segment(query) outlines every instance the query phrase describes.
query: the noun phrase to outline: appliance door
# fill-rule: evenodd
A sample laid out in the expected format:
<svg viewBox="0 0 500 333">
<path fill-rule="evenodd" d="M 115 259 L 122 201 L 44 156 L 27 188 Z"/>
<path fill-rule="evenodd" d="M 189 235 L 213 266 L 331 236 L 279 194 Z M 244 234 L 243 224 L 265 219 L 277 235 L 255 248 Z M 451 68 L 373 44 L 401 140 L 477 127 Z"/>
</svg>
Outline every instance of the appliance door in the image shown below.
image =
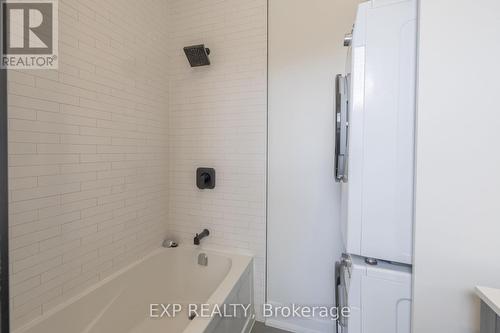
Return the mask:
<svg viewBox="0 0 500 333">
<path fill-rule="evenodd" d="M 347 306 L 350 310 L 349 317 L 339 317 L 337 328 L 337 333 L 411 333 L 411 281 L 412 275 L 410 266 L 391 264 L 381 261 L 376 265 L 365 264 L 365 257 L 352 256 L 344 254 L 342 258 L 336 265 L 336 305 L 340 311 Z"/>
<path fill-rule="evenodd" d="M 396 265 L 392 265 L 388 268 L 382 268 L 378 266 L 367 266 L 366 274 L 363 278 L 360 286 L 362 294 L 361 295 L 361 325 L 363 333 L 376 333 L 380 332 L 389 333 L 411 333 L 411 304 L 412 300 L 411 289 L 411 272 L 407 271 L 403 271 Z"/>
<path fill-rule="evenodd" d="M 335 122 L 335 178 L 336 182 L 347 182 L 347 162 L 348 116 L 348 77 L 339 74 L 336 77 L 336 99 Z"/>
</svg>

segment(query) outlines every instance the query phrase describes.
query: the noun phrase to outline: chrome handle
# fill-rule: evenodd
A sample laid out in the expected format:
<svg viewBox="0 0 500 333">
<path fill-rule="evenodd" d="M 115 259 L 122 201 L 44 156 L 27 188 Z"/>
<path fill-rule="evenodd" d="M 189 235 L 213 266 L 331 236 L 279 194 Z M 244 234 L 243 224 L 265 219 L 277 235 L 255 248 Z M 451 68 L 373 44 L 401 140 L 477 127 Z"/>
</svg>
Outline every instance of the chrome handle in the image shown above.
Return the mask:
<svg viewBox="0 0 500 333">
<path fill-rule="evenodd" d="M 343 42 L 343 44 L 346 48 L 347 47 L 351 46 L 352 42 L 353 36 L 352 32 L 350 33 L 345 34 Z"/>
<path fill-rule="evenodd" d="M 341 262 L 336 262 L 335 265 L 335 305 L 339 311 L 340 308 L 341 310 L 340 289 L 341 279 L 340 274 L 341 266 Z M 336 321 L 335 325 L 336 333 L 340 333 L 340 316 Z"/>
<path fill-rule="evenodd" d="M 336 265 L 336 305 L 339 310 L 349 306 L 348 293 L 348 286 L 351 275 L 351 268 L 352 264 L 349 256 L 344 254 L 341 259 Z M 343 333 L 347 332 L 348 328 L 348 323 L 347 318 L 340 316 L 337 321 L 337 333 Z"/>
<path fill-rule="evenodd" d="M 348 78 L 341 75 L 336 75 L 336 95 L 335 118 L 335 182 L 345 182 L 347 179 L 346 171 L 347 161 L 347 148 L 348 114 Z"/>
</svg>

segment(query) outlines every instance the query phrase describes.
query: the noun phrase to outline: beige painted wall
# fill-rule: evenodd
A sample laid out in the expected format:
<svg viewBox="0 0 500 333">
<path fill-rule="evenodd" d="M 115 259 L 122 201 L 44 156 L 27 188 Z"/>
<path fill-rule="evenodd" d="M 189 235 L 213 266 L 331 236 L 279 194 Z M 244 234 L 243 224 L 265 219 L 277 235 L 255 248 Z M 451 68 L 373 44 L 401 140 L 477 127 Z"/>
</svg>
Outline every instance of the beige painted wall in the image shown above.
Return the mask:
<svg viewBox="0 0 500 333">
<path fill-rule="evenodd" d="M 464 333 L 479 332 L 479 302 L 474 293 L 474 286 L 481 285 L 500 288 L 500 265 L 499 254 L 500 216 L 499 206 L 500 190 L 500 120 L 498 101 L 498 86 L 500 50 L 500 2 L 495 0 L 463 1 L 441 0 L 420 0 L 420 31 L 416 191 L 416 208 L 413 333 L 440 333 L 445 332 Z"/>
<path fill-rule="evenodd" d="M 345 73 L 347 50 L 343 45 L 343 35 L 351 31 L 358 1 L 344 0 L 270 0 L 269 15 L 269 190 L 268 213 L 268 301 L 276 305 L 300 304 L 311 305 L 334 305 L 334 265 L 342 253 L 339 216 L 340 202 L 340 186 L 334 182 L 334 95 L 336 74 Z M 329 320 L 293 319 L 270 320 L 269 323 L 295 332 L 334 332 L 334 322 Z"/>
<path fill-rule="evenodd" d="M 168 60 L 167 10 L 165 2 L 160 0 L 59 0 L 59 7 L 59 71 L 40 70 L 9 73 L 9 149 L 11 298 L 13 328 L 36 317 L 78 292 L 160 245 L 167 229 L 168 177 L 168 73 L 166 64 Z"/>
</svg>

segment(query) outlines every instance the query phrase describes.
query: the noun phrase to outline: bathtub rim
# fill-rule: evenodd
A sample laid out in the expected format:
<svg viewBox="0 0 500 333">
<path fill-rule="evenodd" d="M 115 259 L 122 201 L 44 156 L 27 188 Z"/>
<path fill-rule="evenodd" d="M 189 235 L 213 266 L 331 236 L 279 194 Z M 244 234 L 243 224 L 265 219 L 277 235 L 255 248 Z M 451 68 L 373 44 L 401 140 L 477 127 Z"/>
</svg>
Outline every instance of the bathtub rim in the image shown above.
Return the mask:
<svg viewBox="0 0 500 333">
<path fill-rule="evenodd" d="M 141 258 L 125 266 L 101 280 L 78 293 L 49 310 L 44 314 L 13 330 L 12 333 L 24 333 L 76 302 L 88 295 L 149 259 L 166 251 L 174 251 L 178 250 L 185 251 L 194 251 L 194 253 L 206 252 L 209 256 L 212 254 L 228 258 L 232 261 L 229 271 L 205 302 L 214 305 L 222 305 L 229 294 L 234 288 L 242 275 L 253 263 L 254 256 L 246 252 L 226 250 L 222 249 L 184 244 L 174 248 L 166 248 L 160 247 L 152 251 Z M 212 319 L 197 317 L 190 322 L 183 332 L 191 331 L 192 327 L 203 330 L 197 332 L 202 332 L 210 323 Z"/>
<path fill-rule="evenodd" d="M 236 287 L 242 276 L 249 270 L 252 275 L 253 271 L 254 256 L 238 253 L 230 253 L 228 254 L 224 251 L 203 249 L 200 252 L 214 253 L 215 254 L 246 258 L 246 260 L 236 261 L 231 257 L 232 261 L 232 267 L 228 273 L 219 285 L 209 297 L 206 303 L 215 306 L 215 305 L 222 306 L 231 293 Z M 195 317 L 181 333 L 201 333 L 205 331 L 213 320 L 217 318 L 203 318 Z M 241 333 L 249 333 L 254 324 L 255 320 L 255 308 L 253 288 L 253 280 L 254 276 L 252 276 L 251 304 L 249 310 L 244 329 Z"/>
</svg>

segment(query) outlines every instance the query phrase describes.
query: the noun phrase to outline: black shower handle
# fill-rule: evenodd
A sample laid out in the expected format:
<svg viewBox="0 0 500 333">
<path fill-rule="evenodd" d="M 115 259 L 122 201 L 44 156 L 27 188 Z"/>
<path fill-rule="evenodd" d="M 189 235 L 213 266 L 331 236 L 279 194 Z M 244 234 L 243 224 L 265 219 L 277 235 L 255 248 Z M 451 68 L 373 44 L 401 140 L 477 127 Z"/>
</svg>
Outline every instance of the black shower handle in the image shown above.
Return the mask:
<svg viewBox="0 0 500 333">
<path fill-rule="evenodd" d="M 202 173 L 201 176 L 204 184 L 206 184 L 210 182 L 211 177 L 208 173 L 204 172 L 206 173 Z"/>
<path fill-rule="evenodd" d="M 215 169 L 211 168 L 198 168 L 196 172 L 196 184 L 199 189 L 214 189 L 215 187 L 216 176 Z"/>
</svg>

